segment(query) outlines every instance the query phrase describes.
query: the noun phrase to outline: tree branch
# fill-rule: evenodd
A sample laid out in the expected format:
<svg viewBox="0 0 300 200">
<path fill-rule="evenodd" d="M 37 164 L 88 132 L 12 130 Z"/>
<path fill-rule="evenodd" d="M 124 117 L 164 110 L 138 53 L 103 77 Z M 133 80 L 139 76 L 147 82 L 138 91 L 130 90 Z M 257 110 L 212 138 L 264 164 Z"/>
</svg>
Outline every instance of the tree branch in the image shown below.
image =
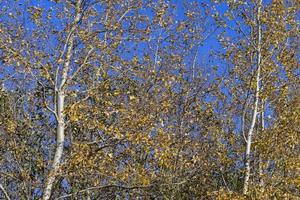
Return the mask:
<svg viewBox="0 0 300 200">
<path fill-rule="evenodd" d="M 1 183 L 0 184 L 0 189 L 3 193 L 7 200 L 11 200 L 11 199 L 8 194 L 7 192 Z"/>
</svg>

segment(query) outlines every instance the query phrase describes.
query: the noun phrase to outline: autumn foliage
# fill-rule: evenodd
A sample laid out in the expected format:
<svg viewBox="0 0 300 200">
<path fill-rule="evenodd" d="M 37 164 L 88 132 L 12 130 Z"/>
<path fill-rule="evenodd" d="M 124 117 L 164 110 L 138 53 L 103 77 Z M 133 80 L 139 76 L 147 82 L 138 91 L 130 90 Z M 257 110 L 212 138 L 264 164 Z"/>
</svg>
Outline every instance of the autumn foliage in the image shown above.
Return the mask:
<svg viewBox="0 0 300 200">
<path fill-rule="evenodd" d="M 299 85 L 299 1 L 239 1 L 191 1 L 117 0 L 52 0 L 40 1 L 18 0 L 10 1 L 0 1 L 0 199 L 173 199 L 300 199 L 300 155 L 299 146 L 300 108 Z"/>
</svg>

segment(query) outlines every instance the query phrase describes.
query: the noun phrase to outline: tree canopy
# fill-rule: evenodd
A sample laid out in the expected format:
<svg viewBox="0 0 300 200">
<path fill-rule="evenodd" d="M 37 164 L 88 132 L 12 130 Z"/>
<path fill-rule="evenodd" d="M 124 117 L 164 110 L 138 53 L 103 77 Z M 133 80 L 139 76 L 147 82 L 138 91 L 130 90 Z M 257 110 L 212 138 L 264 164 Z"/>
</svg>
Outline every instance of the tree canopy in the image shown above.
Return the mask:
<svg viewBox="0 0 300 200">
<path fill-rule="evenodd" d="M 299 38 L 299 2 L 294 0 L 278 1 L 251 0 L 183 1 L 157 0 L 50 0 L 42 1 L 20 0 L 5 0 L 0 3 L 0 199 L 20 199 L 171 199 L 300 199 L 300 151 Z"/>
</svg>

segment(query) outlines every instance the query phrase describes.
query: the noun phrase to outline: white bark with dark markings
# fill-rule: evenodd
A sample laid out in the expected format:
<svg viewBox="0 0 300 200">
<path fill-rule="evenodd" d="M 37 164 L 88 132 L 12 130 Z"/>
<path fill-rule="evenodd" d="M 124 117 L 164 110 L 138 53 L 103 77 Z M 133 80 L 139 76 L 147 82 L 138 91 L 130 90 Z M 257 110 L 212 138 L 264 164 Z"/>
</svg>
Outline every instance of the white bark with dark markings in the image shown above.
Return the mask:
<svg viewBox="0 0 300 200">
<path fill-rule="evenodd" d="M 65 137 L 65 118 L 64 114 L 65 100 L 65 85 L 68 79 L 68 75 L 70 68 L 71 58 L 73 54 L 74 38 L 74 33 L 77 26 L 80 20 L 81 14 L 80 12 L 81 0 L 78 0 L 76 8 L 76 15 L 73 22 L 72 26 L 67 38 L 66 45 L 67 46 L 64 64 L 61 74 L 61 80 L 59 84 L 56 88 L 56 100 L 57 98 L 56 107 L 56 118 L 57 122 L 56 133 L 56 148 L 54 157 L 52 167 L 47 178 L 43 194 L 43 200 L 49 200 L 51 196 L 54 181 L 59 171 L 60 166 L 63 154 Z"/>
<path fill-rule="evenodd" d="M 257 23 L 257 35 L 256 54 L 257 58 L 256 63 L 257 68 L 256 73 L 256 85 L 255 96 L 254 109 L 250 128 L 248 132 L 247 138 L 246 155 L 245 168 L 245 173 L 243 190 L 243 194 L 247 194 L 248 192 L 251 169 L 250 162 L 251 164 L 251 147 L 253 134 L 257 119 L 258 110 L 259 102 L 259 98 L 261 87 L 260 89 L 261 68 L 261 46 L 262 40 L 261 25 L 260 20 L 261 14 L 262 0 L 258 0 L 257 11 L 257 19 L 256 17 Z"/>
</svg>

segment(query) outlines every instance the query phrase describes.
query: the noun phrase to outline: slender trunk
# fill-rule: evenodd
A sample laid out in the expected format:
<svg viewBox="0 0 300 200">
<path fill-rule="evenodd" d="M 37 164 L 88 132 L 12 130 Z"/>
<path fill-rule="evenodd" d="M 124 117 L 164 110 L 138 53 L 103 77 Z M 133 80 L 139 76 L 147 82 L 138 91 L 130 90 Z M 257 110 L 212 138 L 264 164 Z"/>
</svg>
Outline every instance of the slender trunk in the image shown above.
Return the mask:
<svg viewBox="0 0 300 200">
<path fill-rule="evenodd" d="M 87 192 L 87 200 L 91 200 L 90 193 L 89 189 Z"/>
<path fill-rule="evenodd" d="M 43 195 L 43 200 L 47 200 L 50 199 L 52 190 L 53 184 L 58 173 L 63 153 L 64 142 L 65 134 L 65 122 L 64 109 L 65 97 L 65 93 L 63 85 L 65 82 L 67 75 L 67 74 L 69 67 L 71 55 L 71 51 L 73 47 L 73 36 L 71 39 L 66 57 L 66 60 L 64 65 L 62 81 L 58 90 L 56 94 L 57 96 L 57 100 L 56 105 L 57 103 L 56 118 L 57 122 L 56 133 L 56 148 L 53 162 L 52 167 L 48 176 L 47 179 Z"/>
<path fill-rule="evenodd" d="M 255 99 L 253 115 L 251 124 L 250 128 L 248 132 L 247 141 L 246 151 L 245 170 L 244 185 L 243 190 L 243 194 L 247 194 L 248 192 L 250 175 L 251 171 L 250 161 L 251 151 L 252 138 L 257 117 L 258 111 L 259 99 L 260 87 L 260 83 L 261 63 L 261 36 L 262 38 L 261 29 L 260 18 L 261 14 L 262 0 L 258 0 L 257 19 L 257 45 L 256 49 L 257 53 L 256 52 L 257 56 L 256 66 L 257 64 L 256 84 Z"/>
<path fill-rule="evenodd" d="M 258 160 L 259 164 L 258 162 L 259 168 L 258 166 L 259 170 L 258 168 L 259 172 L 259 183 L 260 187 L 263 187 L 264 184 L 263 179 L 263 169 L 262 164 L 263 166 L 263 162 L 262 157 L 260 152 L 259 157 L 259 162 Z M 261 130 L 263 133 L 265 125 L 264 124 L 264 106 L 262 101 L 262 105 L 261 120 Z"/>
<path fill-rule="evenodd" d="M 57 119 L 58 123 L 56 131 L 56 136 L 57 144 L 54 158 L 53 163 L 52 169 L 49 174 L 44 192 L 43 200 L 47 200 L 50 199 L 52 187 L 57 173 L 58 173 L 63 152 L 64 139 L 65 135 L 64 133 L 65 129 L 65 123 L 63 111 L 64 109 L 64 93 L 60 91 L 57 95 Z"/>
<path fill-rule="evenodd" d="M 52 168 L 47 178 L 46 184 L 44 190 L 43 196 L 43 200 L 49 200 L 51 196 L 54 181 L 59 171 L 61 160 L 63 155 L 65 135 L 65 118 L 64 114 L 65 94 L 65 87 L 68 77 L 68 73 L 70 69 L 70 64 L 71 58 L 73 54 L 74 38 L 74 33 L 78 23 L 79 23 L 81 16 L 80 8 L 81 4 L 81 0 L 78 0 L 76 8 L 76 15 L 73 22 L 72 27 L 70 31 L 66 42 L 67 48 L 64 65 L 62 71 L 61 81 L 59 85 L 56 89 L 57 100 L 56 104 L 56 117 L 57 123 L 56 134 L 56 143 L 57 141 L 56 148 Z"/>
</svg>

